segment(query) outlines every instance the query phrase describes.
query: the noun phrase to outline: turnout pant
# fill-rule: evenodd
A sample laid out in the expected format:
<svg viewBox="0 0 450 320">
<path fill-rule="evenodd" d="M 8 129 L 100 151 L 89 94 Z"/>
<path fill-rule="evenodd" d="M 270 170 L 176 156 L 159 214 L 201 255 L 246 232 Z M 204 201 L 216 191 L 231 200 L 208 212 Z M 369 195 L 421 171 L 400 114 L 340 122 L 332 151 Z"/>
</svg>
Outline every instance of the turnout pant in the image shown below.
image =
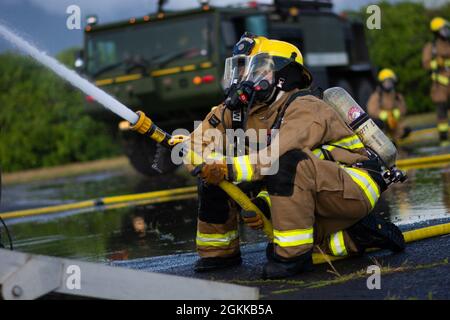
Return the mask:
<svg viewBox="0 0 450 320">
<path fill-rule="evenodd" d="M 316 244 L 326 253 L 338 256 L 343 256 L 357 252 L 356 247 L 344 230 L 353 225 L 371 211 L 379 197 L 379 190 L 377 185 L 365 170 L 345 167 L 331 161 L 317 159 L 309 150 L 291 150 L 279 158 L 279 173 L 265 178 L 265 184 L 271 200 L 271 216 L 274 232 L 274 245 L 275 253 L 284 258 L 294 258 L 310 250 Z M 237 228 L 238 216 L 238 208 L 218 186 L 199 184 L 199 212 L 197 238 L 197 249 L 200 257 L 223 257 L 239 254 L 239 237 Z"/>
<path fill-rule="evenodd" d="M 436 106 L 437 120 L 437 126 L 439 137 L 441 141 L 448 139 L 448 132 L 449 128 L 448 121 L 448 110 L 450 102 L 450 85 L 446 86 L 434 81 L 431 88 L 431 96 L 432 100 Z"/>
</svg>

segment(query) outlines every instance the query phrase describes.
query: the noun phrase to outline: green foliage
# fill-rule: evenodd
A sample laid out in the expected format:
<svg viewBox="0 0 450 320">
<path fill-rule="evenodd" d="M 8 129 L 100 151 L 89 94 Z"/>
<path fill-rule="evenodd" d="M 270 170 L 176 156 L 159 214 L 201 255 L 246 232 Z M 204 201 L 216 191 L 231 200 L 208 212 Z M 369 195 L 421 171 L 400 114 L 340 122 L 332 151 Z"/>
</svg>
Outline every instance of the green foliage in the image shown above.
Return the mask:
<svg viewBox="0 0 450 320">
<path fill-rule="evenodd" d="M 51 166 L 78 161 L 85 161 L 113 155 L 119 152 L 117 145 L 108 134 L 105 126 L 92 120 L 85 112 L 82 95 L 48 70 L 26 57 L 10 53 L 0 54 L 0 159 L 3 172 L 8 172 L 32 168 Z M 60 54 L 64 63 L 70 64 L 71 49 Z"/>
<path fill-rule="evenodd" d="M 381 11 L 381 30 L 368 30 L 366 32 L 371 59 L 374 65 L 380 69 L 388 67 L 393 69 L 399 78 L 399 82 L 398 87 L 399 91 L 405 94 L 406 99 L 410 113 L 414 113 L 434 110 L 434 107 L 429 96 L 430 86 L 431 83 L 429 73 L 422 68 L 422 50 L 426 42 L 432 41 L 432 35 L 429 29 L 429 22 L 436 14 L 450 19 L 450 4 L 447 4 L 441 8 L 433 10 L 428 10 L 420 3 L 403 1 L 393 4 L 384 1 L 379 4 Z M 362 17 L 367 17 L 364 7 L 359 14 Z"/>
</svg>

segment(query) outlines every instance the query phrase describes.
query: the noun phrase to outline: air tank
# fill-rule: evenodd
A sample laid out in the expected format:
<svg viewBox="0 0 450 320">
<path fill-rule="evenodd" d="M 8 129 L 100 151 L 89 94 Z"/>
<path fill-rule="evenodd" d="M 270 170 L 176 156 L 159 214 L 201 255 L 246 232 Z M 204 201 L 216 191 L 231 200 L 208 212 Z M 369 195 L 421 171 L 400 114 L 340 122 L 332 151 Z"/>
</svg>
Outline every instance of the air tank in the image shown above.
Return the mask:
<svg viewBox="0 0 450 320">
<path fill-rule="evenodd" d="M 392 142 L 374 122 L 368 115 L 355 101 L 347 91 L 339 87 L 334 87 L 325 90 L 323 100 L 337 111 L 337 112 L 350 128 L 355 132 L 366 147 L 368 147 L 376 153 L 384 162 L 388 169 L 395 167 L 395 165 L 397 154 L 397 150 Z"/>
</svg>

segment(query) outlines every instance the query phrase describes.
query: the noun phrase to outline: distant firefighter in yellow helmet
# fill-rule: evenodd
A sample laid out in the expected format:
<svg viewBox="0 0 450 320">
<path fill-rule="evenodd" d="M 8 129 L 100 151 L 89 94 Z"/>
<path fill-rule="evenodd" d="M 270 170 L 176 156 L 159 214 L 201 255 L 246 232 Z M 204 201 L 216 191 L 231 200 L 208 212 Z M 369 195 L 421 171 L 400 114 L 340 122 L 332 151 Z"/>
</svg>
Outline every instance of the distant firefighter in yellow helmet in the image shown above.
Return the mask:
<svg viewBox="0 0 450 320">
<path fill-rule="evenodd" d="M 367 111 L 374 121 L 395 141 L 406 137 L 411 132 L 410 128 L 404 125 L 402 119 L 405 115 L 407 111 L 407 107 L 403 95 L 396 90 L 396 86 L 398 79 L 396 75 L 392 69 L 385 68 L 380 71 L 378 75 L 378 85 L 376 89 L 369 98 L 367 106 Z"/>
<path fill-rule="evenodd" d="M 312 75 L 303 64 L 303 58 L 299 49 L 290 43 L 245 33 L 233 50 L 233 55 L 226 59 L 223 82 L 226 96 L 223 103 L 213 108 L 196 130 L 189 136 L 193 148 L 207 148 L 206 139 L 196 140 L 196 136 L 204 136 L 206 130 L 214 128 L 225 141 L 212 157 L 214 161 L 204 163 L 194 169 L 188 162 L 185 166 L 191 171 L 200 170 L 199 191 L 199 207 L 196 242 L 200 258 L 194 266 L 195 271 L 202 272 L 235 266 L 241 263 L 238 226 L 239 216 L 251 228 L 258 229 L 263 227 L 263 219 L 254 212 L 239 209 L 236 204 L 218 185 L 225 180 L 240 184 L 255 195 L 253 201 L 273 224 L 273 241 L 267 245 L 267 261 L 263 268 L 263 278 L 285 278 L 312 268 L 312 255 L 315 245 L 320 246 L 322 251 L 337 256 L 361 254 L 368 248 L 376 247 L 399 251 L 404 249 L 404 239 L 399 229 L 393 224 L 370 213 L 380 195 L 388 187 L 382 177 L 379 163 L 369 160 L 369 152 L 362 142 L 332 107 L 322 100 L 321 91 L 312 87 Z M 230 155 L 226 150 L 239 144 L 234 138 L 228 139 L 227 134 L 231 129 L 256 130 L 264 132 L 256 137 L 257 141 L 250 140 L 241 151 Z M 273 163 L 269 164 L 261 162 L 260 154 L 271 154 L 275 150 L 279 151 Z M 261 147 L 262 137 L 268 137 L 269 143 Z M 264 174 L 265 169 L 279 168 L 270 174 Z M 256 157 L 252 159 L 250 155 L 256 153 Z"/>
<path fill-rule="evenodd" d="M 426 44 L 423 50 L 422 59 L 423 67 L 431 73 L 431 99 L 436 106 L 437 116 L 437 127 L 439 134 L 440 140 L 442 144 L 449 144 L 448 137 L 448 132 L 449 128 L 448 121 L 448 112 L 450 101 L 450 25 L 448 21 L 441 17 L 437 17 L 431 20 L 430 28 L 433 33 L 434 37 L 433 41 Z"/>
</svg>

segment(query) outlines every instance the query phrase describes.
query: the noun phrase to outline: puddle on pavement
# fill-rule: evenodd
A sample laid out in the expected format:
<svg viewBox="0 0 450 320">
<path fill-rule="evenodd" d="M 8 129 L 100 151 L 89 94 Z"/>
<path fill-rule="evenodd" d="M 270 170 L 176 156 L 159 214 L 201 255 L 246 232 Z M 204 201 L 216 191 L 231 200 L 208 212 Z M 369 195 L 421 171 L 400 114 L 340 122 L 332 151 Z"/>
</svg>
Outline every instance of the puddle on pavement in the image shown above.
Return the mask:
<svg viewBox="0 0 450 320">
<path fill-rule="evenodd" d="M 63 216 L 56 215 L 30 220 L 25 219 L 10 225 L 16 249 L 20 251 L 99 262 L 114 260 L 123 260 L 193 251 L 195 247 L 194 239 L 196 230 L 196 199 L 165 203 Z M 113 172 L 88 176 L 8 187 L 4 188 L 2 211 L 7 211 L 4 207 L 18 209 L 24 207 L 55 204 L 67 201 L 75 201 L 103 196 L 144 192 L 152 190 L 167 189 L 186 185 L 187 179 L 176 175 L 145 179 L 127 175 L 120 172 Z M 399 224 L 407 224 L 429 220 L 450 217 L 450 165 L 442 168 L 408 170 L 409 181 L 405 184 L 393 186 L 379 204 L 379 209 L 391 220 Z M 243 243 L 249 243 L 264 240 L 263 234 L 241 227 Z"/>
</svg>

